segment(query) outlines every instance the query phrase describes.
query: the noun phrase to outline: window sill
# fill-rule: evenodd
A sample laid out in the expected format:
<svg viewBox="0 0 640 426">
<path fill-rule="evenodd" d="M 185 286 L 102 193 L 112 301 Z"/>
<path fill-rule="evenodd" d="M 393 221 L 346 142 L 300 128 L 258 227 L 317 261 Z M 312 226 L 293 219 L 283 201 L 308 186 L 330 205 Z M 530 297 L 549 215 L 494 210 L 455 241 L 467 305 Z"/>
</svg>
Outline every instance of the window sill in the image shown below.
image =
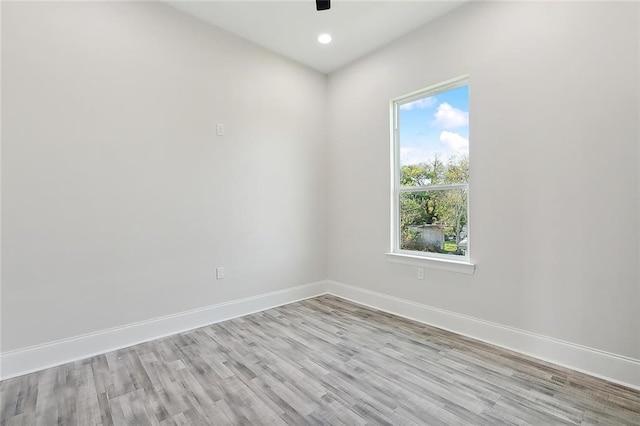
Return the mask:
<svg viewBox="0 0 640 426">
<path fill-rule="evenodd" d="M 459 273 L 468 274 L 473 274 L 475 270 L 475 264 L 469 262 L 445 259 L 430 258 L 419 256 L 395 253 L 386 253 L 386 257 L 389 262 L 408 265 L 418 267 L 423 267 L 442 270 Z"/>
</svg>

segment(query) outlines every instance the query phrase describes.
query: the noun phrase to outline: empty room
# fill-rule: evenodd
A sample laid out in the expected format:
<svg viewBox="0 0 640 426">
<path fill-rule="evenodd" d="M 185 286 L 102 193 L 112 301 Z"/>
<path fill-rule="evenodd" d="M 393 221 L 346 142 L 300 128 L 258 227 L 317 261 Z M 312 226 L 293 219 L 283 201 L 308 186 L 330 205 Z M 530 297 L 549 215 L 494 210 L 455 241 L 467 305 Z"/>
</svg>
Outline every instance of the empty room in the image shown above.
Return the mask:
<svg viewBox="0 0 640 426">
<path fill-rule="evenodd" d="M 0 425 L 640 425 L 640 2 L 630 1 L 237 1 L 0 1 L 1 161 Z"/>
</svg>

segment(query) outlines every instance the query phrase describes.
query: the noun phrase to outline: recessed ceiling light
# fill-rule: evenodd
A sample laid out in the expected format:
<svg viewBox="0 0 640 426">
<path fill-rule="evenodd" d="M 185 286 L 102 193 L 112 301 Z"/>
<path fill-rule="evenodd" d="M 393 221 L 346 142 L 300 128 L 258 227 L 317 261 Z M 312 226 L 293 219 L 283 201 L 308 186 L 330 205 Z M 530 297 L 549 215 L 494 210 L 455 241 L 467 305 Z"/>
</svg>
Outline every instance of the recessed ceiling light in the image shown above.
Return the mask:
<svg viewBox="0 0 640 426">
<path fill-rule="evenodd" d="M 329 44 L 332 40 L 332 38 L 330 34 L 325 33 L 318 35 L 318 42 L 322 44 Z"/>
</svg>

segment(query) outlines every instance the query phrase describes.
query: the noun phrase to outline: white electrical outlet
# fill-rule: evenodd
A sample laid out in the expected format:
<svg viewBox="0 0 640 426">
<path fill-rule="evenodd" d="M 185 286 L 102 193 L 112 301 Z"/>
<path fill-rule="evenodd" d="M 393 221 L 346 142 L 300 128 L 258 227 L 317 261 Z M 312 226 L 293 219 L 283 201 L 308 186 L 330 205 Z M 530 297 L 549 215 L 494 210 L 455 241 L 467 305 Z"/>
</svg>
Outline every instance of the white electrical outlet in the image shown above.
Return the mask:
<svg viewBox="0 0 640 426">
<path fill-rule="evenodd" d="M 224 124 L 222 123 L 217 123 L 216 131 L 218 136 L 223 136 L 224 134 Z"/>
<path fill-rule="evenodd" d="M 216 267 L 216 279 L 219 280 L 224 279 L 224 267 L 220 266 L 221 267 Z"/>
<path fill-rule="evenodd" d="M 424 268 L 418 268 L 417 273 L 417 278 L 421 280 L 424 279 Z"/>
</svg>

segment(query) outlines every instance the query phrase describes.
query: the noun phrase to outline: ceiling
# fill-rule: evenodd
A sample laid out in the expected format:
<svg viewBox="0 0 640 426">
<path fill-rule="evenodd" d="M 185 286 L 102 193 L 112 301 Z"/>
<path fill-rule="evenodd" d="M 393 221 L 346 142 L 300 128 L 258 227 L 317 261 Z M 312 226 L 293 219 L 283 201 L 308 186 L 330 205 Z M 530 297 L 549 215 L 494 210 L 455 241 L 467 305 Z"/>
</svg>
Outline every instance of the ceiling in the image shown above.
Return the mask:
<svg viewBox="0 0 640 426">
<path fill-rule="evenodd" d="M 453 0 L 437 1 L 433 0 L 391 1 L 333 0 L 329 11 L 316 11 L 315 0 L 274 1 L 264 0 L 256 1 L 229 0 L 225 1 L 166 1 L 172 6 L 187 13 L 261 46 L 306 65 L 323 73 L 329 73 L 450 11 L 469 0 Z M 320 33 L 330 33 L 334 40 L 326 46 L 318 43 L 317 38 Z"/>
</svg>

